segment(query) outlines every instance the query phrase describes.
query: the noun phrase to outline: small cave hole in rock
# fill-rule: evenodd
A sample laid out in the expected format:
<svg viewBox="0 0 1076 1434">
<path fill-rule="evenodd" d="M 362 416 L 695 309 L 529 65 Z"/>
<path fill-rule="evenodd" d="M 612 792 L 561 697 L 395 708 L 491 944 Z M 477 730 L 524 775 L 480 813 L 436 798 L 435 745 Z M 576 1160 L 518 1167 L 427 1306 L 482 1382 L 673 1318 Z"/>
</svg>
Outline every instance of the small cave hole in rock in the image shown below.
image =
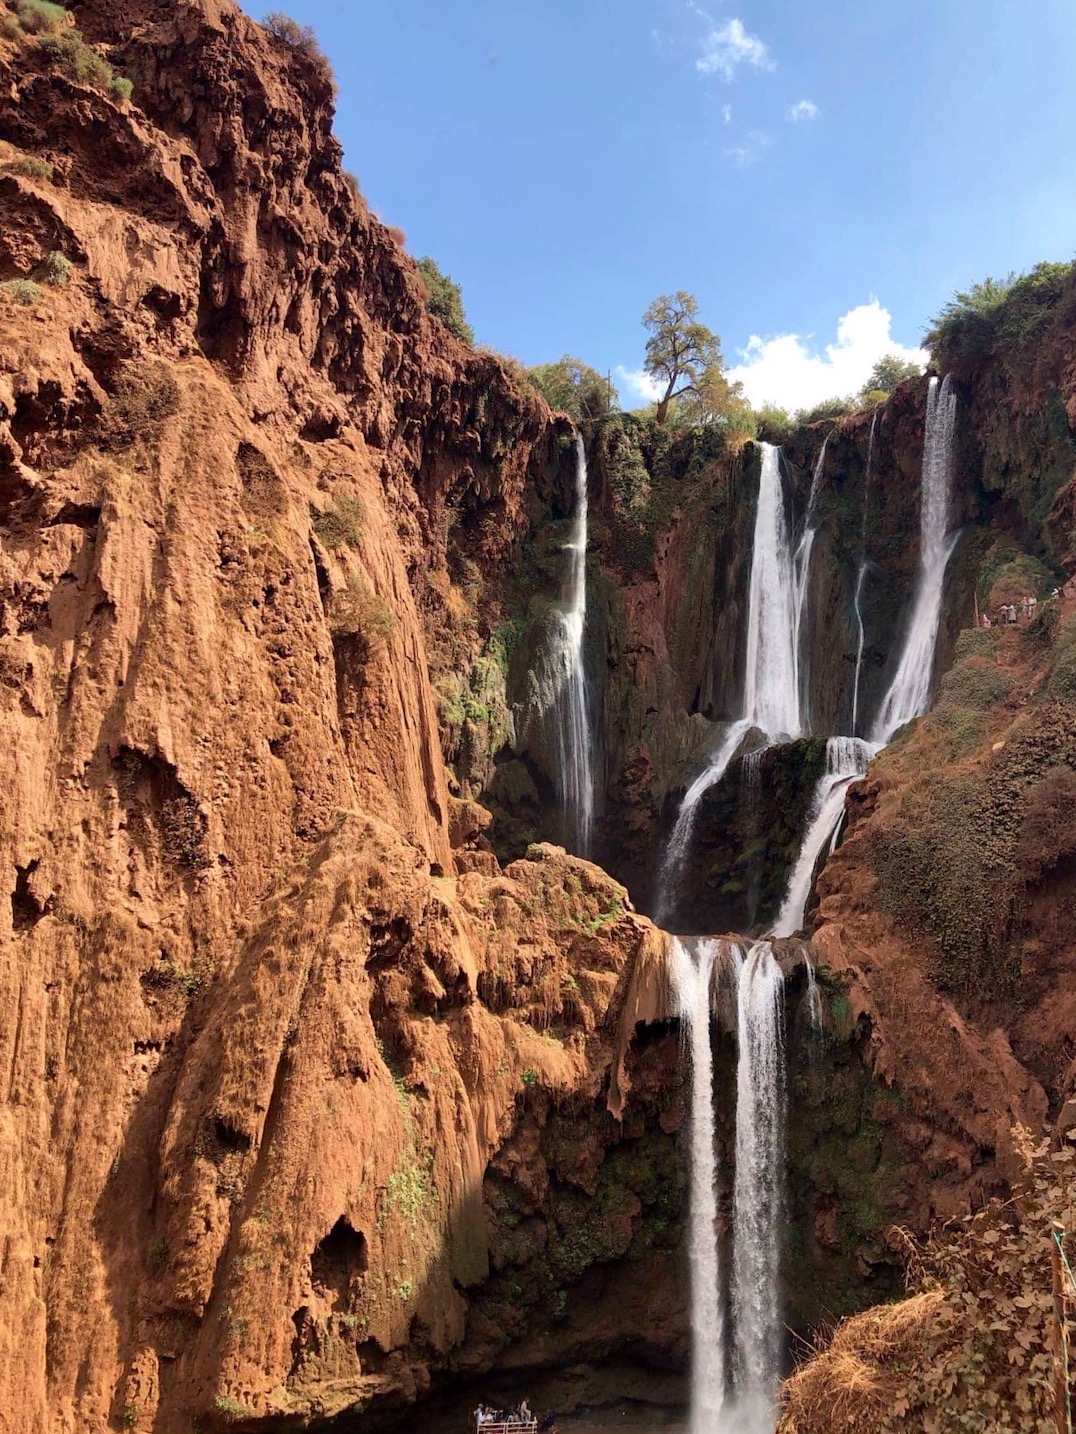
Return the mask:
<svg viewBox="0 0 1076 1434">
<path fill-rule="evenodd" d="M 39 861 L 34 859 L 24 867 L 16 866 L 16 884 L 11 898 L 13 927 L 17 930 L 25 930 L 34 925 L 44 913 L 44 909 L 29 888 L 29 880 L 38 867 Z"/>
<path fill-rule="evenodd" d="M 345 1308 L 349 1305 L 352 1282 L 366 1273 L 368 1266 L 368 1249 L 365 1234 L 355 1230 L 346 1216 L 341 1216 L 330 1231 L 317 1245 L 311 1257 L 311 1271 L 313 1283 L 323 1297 L 331 1298 L 338 1307 Z"/>
</svg>

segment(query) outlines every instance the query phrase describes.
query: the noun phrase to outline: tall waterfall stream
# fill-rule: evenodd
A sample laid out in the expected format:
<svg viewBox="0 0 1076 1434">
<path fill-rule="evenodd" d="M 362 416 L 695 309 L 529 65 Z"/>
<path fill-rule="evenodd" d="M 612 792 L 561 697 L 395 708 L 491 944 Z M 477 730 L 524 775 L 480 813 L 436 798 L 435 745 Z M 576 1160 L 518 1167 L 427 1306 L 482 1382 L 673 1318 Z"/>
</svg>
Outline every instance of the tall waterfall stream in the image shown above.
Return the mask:
<svg viewBox="0 0 1076 1434">
<path fill-rule="evenodd" d="M 772 1429 L 785 1340 L 779 1295 L 784 1203 L 786 1087 L 783 1029 L 783 978 L 771 938 L 670 937 L 670 979 L 691 1071 L 689 1251 L 693 1340 L 691 1434 L 768 1434 Z M 795 544 L 782 483 L 780 450 L 763 443 L 748 600 L 745 689 L 741 713 L 726 729 L 704 769 L 687 788 L 660 865 L 657 918 L 667 921 L 675 910 L 678 882 L 689 860 L 701 796 L 724 776 L 753 730 L 765 746 L 809 733 L 805 612 L 814 539 L 814 509 L 825 461 L 825 444 L 816 461 L 802 534 Z M 901 653 L 867 741 L 857 736 L 864 640 L 861 600 L 866 569 L 866 506 L 854 604 L 858 638 L 850 734 L 828 738 L 825 769 L 815 789 L 803 837 L 771 935 L 788 937 L 801 930 L 819 858 L 836 845 L 847 789 L 903 724 L 926 710 L 930 700 L 946 570 L 956 540 L 949 530 L 951 473 L 955 434 L 955 400 L 950 381 L 930 379 L 924 439 L 919 568 Z M 730 1269 L 723 1269 L 719 1214 L 712 1033 L 721 988 L 734 988 L 738 1053 Z M 808 1014 L 815 1029 L 821 1022 L 821 1003 L 812 965 L 806 956 Z M 872 423 L 867 482 L 873 457 L 874 427 Z"/>
</svg>

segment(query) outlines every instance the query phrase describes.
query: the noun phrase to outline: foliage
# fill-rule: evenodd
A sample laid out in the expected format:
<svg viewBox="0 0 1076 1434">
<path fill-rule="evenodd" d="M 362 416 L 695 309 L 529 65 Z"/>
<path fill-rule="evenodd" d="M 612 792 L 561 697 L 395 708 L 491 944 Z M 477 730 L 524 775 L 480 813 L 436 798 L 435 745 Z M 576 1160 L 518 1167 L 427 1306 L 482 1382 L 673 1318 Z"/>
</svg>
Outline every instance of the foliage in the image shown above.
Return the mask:
<svg viewBox="0 0 1076 1434">
<path fill-rule="evenodd" d="M 923 371 L 921 365 L 915 361 L 904 359 L 894 353 L 884 356 L 877 361 L 861 391 L 860 397 L 866 401 L 874 401 L 873 395 L 878 394 L 887 395 L 892 393 L 901 382 L 920 377 Z"/>
<path fill-rule="evenodd" d="M 129 78 L 122 76 L 114 76 L 111 82 L 110 91 L 114 98 L 124 103 L 129 102 L 133 93 L 133 83 Z"/>
<path fill-rule="evenodd" d="M 357 200 L 361 197 L 361 187 L 357 176 L 351 171 L 343 170 L 342 174 L 344 182 L 353 197 Z"/>
<path fill-rule="evenodd" d="M 786 441 L 791 434 L 795 425 L 791 414 L 786 410 L 775 405 L 769 404 L 755 410 L 754 414 L 757 437 L 761 440 L 780 445 Z"/>
<path fill-rule="evenodd" d="M 1003 280 L 988 278 L 966 291 L 958 292 L 933 320 L 924 340 L 938 369 L 960 363 L 983 359 L 998 352 L 1022 349 L 1038 336 L 1049 321 L 1076 273 L 1076 262 L 1039 264 L 1028 274 L 1017 276 L 1011 274 Z"/>
<path fill-rule="evenodd" d="M 6 167 L 13 172 L 21 174 L 32 179 L 47 181 L 52 181 L 54 176 L 54 167 L 50 162 L 31 155 L 18 155 L 7 163 Z"/>
<path fill-rule="evenodd" d="M 20 279 L 14 279 L 0 283 L 0 293 L 10 298 L 15 302 L 24 306 L 31 306 L 37 303 L 42 295 L 42 289 L 38 284 L 30 280 Z"/>
<path fill-rule="evenodd" d="M 710 329 L 698 321 L 698 300 L 686 291 L 679 291 L 674 295 L 660 295 L 647 308 L 642 321 L 649 334 L 646 344 L 645 372 L 664 388 L 654 417 L 659 425 L 665 423 L 672 400 L 690 395 L 699 398 L 704 374 L 712 368 L 722 369 L 720 340 Z"/>
<path fill-rule="evenodd" d="M 384 648 L 395 626 L 395 616 L 385 601 L 361 578 L 353 577 L 343 591 L 334 595 L 330 611 L 330 621 L 334 635 L 358 640 L 369 656 Z"/>
<path fill-rule="evenodd" d="M 73 271 L 73 266 L 63 253 L 59 251 L 50 251 L 37 272 L 37 277 L 41 282 L 57 287 L 66 286 L 70 281 Z"/>
<path fill-rule="evenodd" d="M 0 37 L 12 40 L 18 40 L 24 37 L 24 32 L 17 18 L 9 13 L 0 14 Z"/>
<path fill-rule="evenodd" d="M 80 32 L 74 29 L 68 29 L 58 33 L 45 34 L 40 41 L 41 48 L 62 71 L 72 80 L 104 92 L 109 90 L 115 75 L 110 64 L 85 42 Z"/>
<path fill-rule="evenodd" d="M 796 425 L 809 424 L 826 420 L 840 419 L 856 411 L 857 403 L 851 398 L 833 397 L 822 401 L 809 410 L 798 410 L 794 420 Z"/>
<path fill-rule="evenodd" d="M 129 446 L 141 438 L 152 438 L 159 434 L 166 419 L 178 411 L 180 400 L 179 387 L 168 366 L 160 361 L 143 365 L 131 362 L 123 368 L 113 388 L 111 404 L 105 415 L 103 438 L 113 447 Z"/>
<path fill-rule="evenodd" d="M 63 5 L 52 3 L 47 0 L 21 0 L 18 9 L 18 21 L 24 30 L 33 34 L 43 34 L 54 33 L 64 27 L 68 21 L 68 14 Z"/>
<path fill-rule="evenodd" d="M 894 1231 L 892 1238 L 909 1253 L 909 1281 L 917 1292 L 901 1303 L 860 1314 L 839 1328 L 830 1345 L 795 1374 L 785 1387 L 780 1434 L 820 1434 L 838 1426 L 849 1434 L 921 1430 L 928 1434 L 960 1430 L 973 1434 L 1053 1433 L 1054 1326 L 1050 1247 L 1055 1224 L 1065 1231 L 1064 1245 L 1071 1263 L 1076 1227 L 1076 1157 L 1070 1146 L 1053 1152 L 1040 1147 L 1010 1203 L 993 1202 L 982 1211 L 936 1233 L 926 1245 L 919 1245 L 904 1231 Z M 1028 1151 L 1028 1132 L 1016 1130 L 1013 1142 Z"/>
<path fill-rule="evenodd" d="M 474 345 L 474 333 L 466 318 L 463 304 L 461 287 L 445 274 L 431 257 L 425 256 L 418 260 L 418 266 L 427 294 L 426 305 L 428 312 L 441 321 L 458 340 L 469 345 Z"/>
<path fill-rule="evenodd" d="M 526 371 L 527 380 L 539 391 L 554 410 L 565 412 L 578 421 L 599 419 L 607 416 L 616 404 L 618 395 L 611 382 L 581 360 L 567 355 L 557 362 L 535 366 Z"/>
<path fill-rule="evenodd" d="M 290 49 L 310 62 L 318 75 L 335 94 L 336 85 L 331 63 L 317 39 L 314 29 L 308 25 L 302 25 L 281 11 L 270 11 L 262 20 L 262 26 Z"/>
<path fill-rule="evenodd" d="M 737 450 L 748 440 L 757 437 L 757 421 L 754 413 L 744 396 L 742 384 L 730 382 L 721 362 L 709 364 L 701 375 L 694 391 L 685 394 L 675 401 L 677 421 L 689 424 L 718 424 L 725 429 L 732 449 Z"/>
<path fill-rule="evenodd" d="M 534 1068 L 528 1067 L 523 1070 L 521 1077 L 523 1085 L 528 1088 L 534 1088 L 538 1083 L 538 1072 Z"/>
<path fill-rule="evenodd" d="M 345 546 L 356 548 L 360 547 L 365 516 L 362 504 L 358 500 L 341 496 L 333 506 L 316 514 L 313 519 L 314 531 L 326 548 L 335 551 Z"/>
</svg>

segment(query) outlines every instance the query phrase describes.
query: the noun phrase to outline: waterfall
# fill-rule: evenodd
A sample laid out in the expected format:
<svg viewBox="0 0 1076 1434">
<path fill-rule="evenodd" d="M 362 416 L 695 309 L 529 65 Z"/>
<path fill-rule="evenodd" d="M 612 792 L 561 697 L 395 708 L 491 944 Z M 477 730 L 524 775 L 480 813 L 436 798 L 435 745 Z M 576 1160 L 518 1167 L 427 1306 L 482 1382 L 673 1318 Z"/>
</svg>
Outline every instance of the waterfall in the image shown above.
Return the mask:
<svg viewBox="0 0 1076 1434">
<path fill-rule="evenodd" d="M 827 843 L 835 837 L 844 808 L 845 794 L 850 783 L 865 774 L 869 761 L 878 748 L 860 739 L 839 736 L 828 739 L 826 751 L 826 769 L 817 784 L 808 817 L 807 829 L 796 861 L 790 875 L 782 906 L 774 924 L 774 936 L 791 936 L 801 929 L 818 859 Z"/>
<path fill-rule="evenodd" d="M 806 640 L 805 616 L 813 546 L 817 530 L 813 523 L 814 511 L 824 467 L 829 434 L 823 440 L 813 471 L 804 521 L 804 529 L 794 555 L 794 601 L 793 626 L 795 637 L 799 687 L 799 709 L 801 720 L 807 726 L 806 718 L 809 713 L 809 647 Z"/>
<path fill-rule="evenodd" d="M 588 490 L 586 458 L 582 435 L 575 435 L 576 463 L 574 511 L 567 550 L 569 556 L 566 600 L 560 612 L 563 638 L 562 660 L 566 669 L 559 704 L 557 727 L 558 791 L 565 822 L 567 842 L 578 855 L 589 855 L 593 823 L 594 797 L 591 752 L 590 700 L 585 670 L 583 647 L 587 607 L 586 572 L 588 518 Z"/>
<path fill-rule="evenodd" d="M 945 573 L 955 541 L 948 533 L 951 474 L 955 435 L 956 398 L 948 376 L 943 380 L 929 379 L 924 444 L 921 509 L 921 547 L 917 587 L 904 646 L 898 666 L 874 724 L 872 739 L 881 744 L 886 744 L 900 727 L 923 712 L 927 708 L 931 692 L 936 641 L 940 623 Z"/>
<path fill-rule="evenodd" d="M 811 1024 L 812 1031 L 816 1034 L 822 1030 L 822 1011 L 821 1000 L 815 970 L 809 955 L 805 948 L 804 959 L 806 968 L 807 982 L 806 1000 L 808 1014 Z"/>
<path fill-rule="evenodd" d="M 738 1001 L 738 1043 L 734 1209 L 733 1297 L 736 1398 L 741 1419 L 749 1431 L 772 1429 L 783 1342 L 779 1285 L 781 1235 L 784 1215 L 783 1191 L 785 1100 L 782 1001 L 783 976 L 768 942 L 757 942 L 751 949 L 740 973 Z"/>
<path fill-rule="evenodd" d="M 865 630 L 861 605 L 862 591 L 868 567 L 866 548 L 866 533 L 875 433 L 880 409 L 874 408 L 869 437 L 861 527 L 860 560 L 854 598 L 854 609 L 857 626 L 857 649 L 853 693 L 853 705 L 851 731 L 853 736 L 858 735 L 858 713 L 860 680 L 865 639 Z"/>
<path fill-rule="evenodd" d="M 678 878 L 687 856 L 694 830 L 698 808 L 704 793 L 721 780 L 737 753 L 752 724 L 748 719 L 740 719 L 730 725 L 702 773 L 691 783 L 683 797 L 673 830 L 668 841 L 659 866 L 655 920 L 659 925 L 670 918 L 676 900 Z"/>
<path fill-rule="evenodd" d="M 763 442 L 759 495 L 754 532 L 749 597 L 744 717 L 770 736 L 799 737 L 802 733 L 799 681 L 797 584 L 780 471 L 780 449 Z"/>
<path fill-rule="evenodd" d="M 715 980 L 715 962 L 726 955 L 725 943 L 703 938 L 688 942 L 672 938 L 669 952 L 675 1008 L 685 1026 L 691 1067 L 689 1260 L 691 1276 L 691 1311 L 693 1355 L 691 1434 L 712 1434 L 717 1429 L 725 1394 L 724 1337 L 715 1182 L 715 1134 L 711 1032 L 712 993 Z"/>
</svg>

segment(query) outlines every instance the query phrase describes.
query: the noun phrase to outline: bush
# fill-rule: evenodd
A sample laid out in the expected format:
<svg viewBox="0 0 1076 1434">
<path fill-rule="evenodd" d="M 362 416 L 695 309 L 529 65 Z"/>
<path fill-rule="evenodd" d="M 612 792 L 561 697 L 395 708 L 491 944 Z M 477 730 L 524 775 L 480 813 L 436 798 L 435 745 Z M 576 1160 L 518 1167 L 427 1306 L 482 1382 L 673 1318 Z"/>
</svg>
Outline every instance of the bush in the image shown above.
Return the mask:
<svg viewBox="0 0 1076 1434">
<path fill-rule="evenodd" d="M 343 173 L 343 179 L 345 184 L 352 195 L 357 200 L 361 198 L 361 189 L 359 181 L 357 177 L 354 173 L 345 170 Z"/>
<path fill-rule="evenodd" d="M 6 13 L 0 16 L 0 37 L 12 40 L 18 40 L 24 37 L 24 31 L 15 16 Z"/>
<path fill-rule="evenodd" d="M 920 377 L 922 373 L 922 366 L 914 360 L 906 360 L 893 353 L 882 357 L 875 365 L 860 394 L 860 400 L 868 405 L 882 401 L 892 393 L 901 382 Z"/>
<path fill-rule="evenodd" d="M 967 291 L 958 292 L 933 321 L 924 339 L 937 368 L 984 358 L 993 353 L 1022 349 L 1037 337 L 1049 322 L 1076 272 L 1076 262 L 1039 264 L 1028 274 L 1017 277 L 1012 274 L 1002 280 L 988 278 Z"/>
<path fill-rule="evenodd" d="M 37 277 L 41 282 L 57 287 L 66 286 L 70 281 L 73 271 L 73 266 L 63 253 L 59 251 L 51 251 L 37 272 Z"/>
<path fill-rule="evenodd" d="M 313 518 L 313 529 L 326 548 L 334 551 L 345 546 L 356 548 L 360 547 L 362 529 L 365 518 L 363 507 L 359 501 L 351 498 L 342 498 L 331 508 L 318 513 Z"/>
<path fill-rule="evenodd" d="M 787 411 L 769 403 L 754 412 L 755 426 L 757 435 L 760 440 L 780 445 L 788 439 L 794 427 L 792 416 Z"/>
<path fill-rule="evenodd" d="M 34 34 L 52 34 L 65 27 L 68 21 L 68 14 L 63 5 L 51 3 L 46 0 L 21 0 L 18 10 L 18 22 L 24 30 Z"/>
<path fill-rule="evenodd" d="M 335 79 L 331 64 L 320 44 L 312 27 L 300 24 L 281 11 L 272 11 L 263 18 L 261 25 L 276 38 L 309 61 L 322 79 L 335 91 Z"/>
<path fill-rule="evenodd" d="M 821 402 L 809 410 L 800 410 L 796 413 L 794 422 L 798 425 L 809 424 L 829 419 L 839 419 L 856 411 L 856 402 L 850 398 L 834 397 Z"/>
<path fill-rule="evenodd" d="M 345 590 L 336 594 L 331 603 L 330 622 L 334 636 L 357 639 L 369 655 L 381 650 L 394 629 L 395 617 L 388 605 L 361 578 L 352 578 Z"/>
<path fill-rule="evenodd" d="M 60 33 L 43 35 L 39 46 L 69 78 L 78 83 L 90 86 L 104 92 L 110 89 L 114 76 L 112 67 L 85 42 L 79 31 L 72 29 Z"/>
<path fill-rule="evenodd" d="M 611 382 L 596 370 L 578 359 L 565 355 L 559 362 L 535 366 L 526 371 L 527 382 L 542 394 L 552 409 L 569 414 L 575 420 L 598 419 L 608 415 L 616 403 L 617 393 Z"/>
<path fill-rule="evenodd" d="M 8 162 L 6 167 L 11 171 L 32 179 L 44 181 L 52 181 L 54 176 L 54 166 L 49 162 L 31 155 L 20 155 Z"/>
<path fill-rule="evenodd" d="M 113 97 L 123 103 L 129 102 L 133 93 L 133 83 L 128 77 L 116 76 L 111 80 L 110 91 Z"/>
<path fill-rule="evenodd" d="M 116 447 L 129 446 L 139 439 L 156 436 L 167 418 L 178 410 L 181 392 L 167 365 L 158 362 L 143 366 L 132 363 L 124 367 L 112 394 L 112 401 L 105 420 L 105 437 Z"/>
<path fill-rule="evenodd" d="M 474 333 L 465 316 L 461 287 L 442 271 L 431 257 L 425 256 L 418 261 L 418 267 L 427 295 L 426 305 L 427 311 L 442 322 L 457 339 L 469 345 L 474 345 Z"/>
<path fill-rule="evenodd" d="M 31 306 L 37 303 L 42 296 L 42 289 L 38 284 L 30 280 L 18 279 L 13 279 L 0 284 L 0 292 L 15 302 L 25 306 Z"/>
</svg>

